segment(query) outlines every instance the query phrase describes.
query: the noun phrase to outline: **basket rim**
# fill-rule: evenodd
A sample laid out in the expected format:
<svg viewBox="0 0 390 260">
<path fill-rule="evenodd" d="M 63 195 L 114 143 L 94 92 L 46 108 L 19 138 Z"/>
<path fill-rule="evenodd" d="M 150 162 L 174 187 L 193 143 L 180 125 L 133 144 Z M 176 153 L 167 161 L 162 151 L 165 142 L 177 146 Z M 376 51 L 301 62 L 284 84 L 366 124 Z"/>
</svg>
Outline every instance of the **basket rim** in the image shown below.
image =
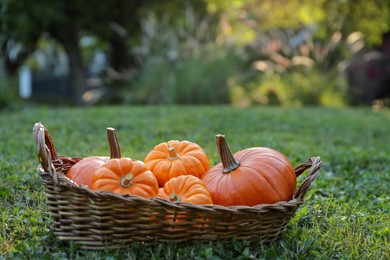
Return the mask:
<svg viewBox="0 0 390 260">
<path fill-rule="evenodd" d="M 89 196 L 108 199 L 117 200 L 125 202 L 132 202 L 137 201 L 147 203 L 151 205 L 156 204 L 167 206 L 173 209 L 189 209 L 209 211 L 220 210 L 225 210 L 230 212 L 239 211 L 261 211 L 265 210 L 280 211 L 285 211 L 285 207 L 295 207 L 299 206 L 303 203 L 304 195 L 299 196 L 299 192 L 306 182 L 311 181 L 307 184 L 307 188 L 318 173 L 319 171 L 319 166 L 316 170 L 310 172 L 299 188 L 297 188 L 292 198 L 288 201 L 281 201 L 271 204 L 260 204 L 252 206 L 243 205 L 225 206 L 215 204 L 207 205 L 197 205 L 192 203 L 176 201 L 171 201 L 160 198 L 159 197 L 145 198 L 135 195 L 129 194 L 124 195 L 106 191 L 91 190 L 87 185 L 79 185 L 72 180 L 66 177 L 62 171 L 57 171 L 57 183 L 53 182 L 53 185 L 67 189 L 75 190 L 76 192 L 83 193 Z M 40 163 L 37 168 L 38 174 L 43 178 L 46 176 L 52 180 L 51 174 L 43 169 L 43 167 Z M 318 163 L 322 165 L 322 161 Z M 314 175 L 311 180 L 309 178 Z"/>
<path fill-rule="evenodd" d="M 37 168 L 39 175 L 43 178 L 48 178 L 53 185 L 76 191 L 91 196 L 98 198 L 103 198 L 117 200 L 128 202 L 140 201 L 149 204 L 163 204 L 174 209 L 183 209 L 181 208 L 209 211 L 213 211 L 217 209 L 223 211 L 225 210 L 230 212 L 235 211 L 260 211 L 264 210 L 281 211 L 286 211 L 286 207 L 297 207 L 301 205 L 311 183 L 315 179 L 323 165 L 322 159 L 318 156 L 311 158 L 294 169 L 296 177 L 300 176 L 305 170 L 310 169 L 305 178 L 299 187 L 297 187 L 292 197 L 289 201 L 281 201 L 271 204 L 260 204 L 252 206 L 243 205 L 225 206 L 215 204 L 209 205 L 198 205 L 191 203 L 184 202 L 170 201 L 158 197 L 146 198 L 129 194 L 124 195 L 106 191 L 102 191 L 92 190 L 88 187 L 84 185 L 79 185 L 65 176 L 65 171 L 72 165 L 83 159 L 82 157 L 76 157 L 58 156 L 55 150 L 54 144 L 46 128 L 40 123 L 35 123 L 33 130 L 33 134 L 38 150 L 38 158 L 40 163 Z"/>
</svg>

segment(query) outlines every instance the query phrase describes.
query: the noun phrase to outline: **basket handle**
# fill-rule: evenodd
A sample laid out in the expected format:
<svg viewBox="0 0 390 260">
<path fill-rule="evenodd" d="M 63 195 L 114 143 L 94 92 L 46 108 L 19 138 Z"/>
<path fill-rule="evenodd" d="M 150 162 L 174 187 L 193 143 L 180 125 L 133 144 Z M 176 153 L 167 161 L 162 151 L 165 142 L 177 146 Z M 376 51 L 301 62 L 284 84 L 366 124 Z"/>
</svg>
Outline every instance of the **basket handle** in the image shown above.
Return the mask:
<svg viewBox="0 0 390 260">
<path fill-rule="evenodd" d="M 52 161 L 57 159 L 57 154 L 55 149 L 54 144 L 48 132 L 44 126 L 40 123 L 36 123 L 33 128 L 33 136 L 35 141 L 37 145 L 37 153 L 39 161 L 45 172 L 48 172 L 52 177 L 55 184 L 58 184 L 58 177 Z"/>
<path fill-rule="evenodd" d="M 310 185 L 314 179 L 315 179 L 324 163 L 322 161 L 319 157 L 311 157 L 307 162 L 303 163 L 297 167 L 295 169 L 296 175 L 297 177 L 301 175 L 305 170 L 311 167 L 311 168 L 305 179 L 301 185 L 295 193 L 293 197 L 293 199 L 303 200 L 303 199 L 307 192 Z"/>
</svg>

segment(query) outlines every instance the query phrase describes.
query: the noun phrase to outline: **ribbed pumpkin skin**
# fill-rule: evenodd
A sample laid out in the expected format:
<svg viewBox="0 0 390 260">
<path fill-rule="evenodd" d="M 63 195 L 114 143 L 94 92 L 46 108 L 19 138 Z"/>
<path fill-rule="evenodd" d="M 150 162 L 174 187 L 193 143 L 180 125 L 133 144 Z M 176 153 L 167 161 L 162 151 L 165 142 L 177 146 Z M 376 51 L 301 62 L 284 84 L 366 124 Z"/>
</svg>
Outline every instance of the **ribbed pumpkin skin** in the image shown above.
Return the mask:
<svg viewBox="0 0 390 260">
<path fill-rule="evenodd" d="M 209 170 L 210 166 L 208 156 L 198 144 L 187 141 L 182 141 L 172 140 L 158 145 L 145 157 L 144 161 L 149 170 L 151 170 L 157 179 L 160 187 L 163 187 L 166 182 L 170 179 L 182 175 L 192 175 L 200 178 L 203 174 Z M 173 147 L 174 151 L 178 156 L 177 158 L 172 158 L 169 151 L 169 147 Z"/>
<path fill-rule="evenodd" d="M 260 204 L 272 204 L 281 201 L 289 201 L 294 193 L 296 186 L 296 178 L 294 170 L 288 158 L 279 152 L 269 148 L 257 147 L 250 148 L 237 152 L 233 156 L 240 164 L 237 169 L 229 173 L 223 173 L 223 168 L 222 163 L 217 164 L 206 173 L 201 178 L 209 190 L 213 200 L 214 204 L 226 206 L 239 205 L 243 205 L 252 206 Z"/>
<path fill-rule="evenodd" d="M 194 176 L 190 175 L 184 175 L 170 179 L 167 183 L 165 183 L 164 187 L 159 189 L 158 196 L 165 199 L 173 201 L 187 202 L 196 204 L 200 205 L 209 204 L 213 204 L 211 196 L 207 188 L 203 182 L 198 178 Z"/>
<path fill-rule="evenodd" d="M 89 157 L 83 158 L 83 159 L 75 164 L 67 171 L 66 176 L 67 177 L 75 182 L 80 185 L 86 185 L 91 188 L 92 180 L 92 175 L 100 168 L 110 159 L 109 157 L 99 156 L 91 156 Z"/>
<path fill-rule="evenodd" d="M 129 158 L 121 158 L 119 159 L 110 159 L 104 166 L 97 170 L 93 176 L 92 184 L 91 188 L 94 190 L 107 191 L 119 194 L 129 194 L 136 195 L 147 198 L 157 196 L 159 187 L 156 179 L 152 172 L 148 170 L 142 161 L 132 160 Z M 128 182 L 128 187 L 123 186 L 123 180 L 127 175 L 131 178 Z"/>
</svg>

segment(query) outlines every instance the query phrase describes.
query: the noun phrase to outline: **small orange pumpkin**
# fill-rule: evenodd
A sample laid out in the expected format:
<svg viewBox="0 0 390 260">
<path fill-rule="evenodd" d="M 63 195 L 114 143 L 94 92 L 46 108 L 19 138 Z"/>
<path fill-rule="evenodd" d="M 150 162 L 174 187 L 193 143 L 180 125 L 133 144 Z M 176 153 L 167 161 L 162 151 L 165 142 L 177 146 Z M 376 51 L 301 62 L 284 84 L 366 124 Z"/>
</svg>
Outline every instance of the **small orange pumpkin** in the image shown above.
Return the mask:
<svg viewBox="0 0 390 260">
<path fill-rule="evenodd" d="M 217 135 L 216 138 L 218 150 L 221 158 L 221 163 L 217 164 L 206 173 L 201 178 L 209 190 L 214 203 L 225 206 L 240 205 L 245 205 L 252 206 L 265 203 L 273 204 L 279 201 L 287 201 L 291 199 L 296 187 L 296 176 L 293 168 L 288 158 L 281 153 L 272 149 L 260 147 L 250 148 L 238 152 L 233 155 L 230 151 L 224 135 Z"/>
<path fill-rule="evenodd" d="M 159 189 L 158 197 L 174 202 L 186 202 L 195 204 L 200 205 L 212 205 L 213 203 L 211 196 L 207 188 L 203 182 L 198 178 L 194 176 L 190 175 L 180 175 L 182 176 L 172 178 L 167 182 L 165 183 L 164 187 Z M 179 210 L 175 210 L 168 213 L 164 218 L 171 223 L 170 228 L 175 229 L 182 229 L 181 225 L 185 225 L 185 223 L 192 223 L 196 229 L 200 229 L 204 228 L 208 226 L 206 218 L 195 218 L 187 212 Z"/>
<path fill-rule="evenodd" d="M 167 182 L 165 183 L 164 187 L 159 189 L 158 197 L 177 202 L 187 202 L 196 204 L 200 205 L 209 204 L 213 204 L 211 196 L 207 188 L 203 182 L 198 178 L 194 176 L 190 175 L 183 175 L 178 177 L 172 178 Z"/>
<path fill-rule="evenodd" d="M 144 161 L 146 165 L 153 173 L 157 179 L 160 187 L 163 187 L 169 179 L 183 175 L 192 175 L 200 178 L 210 168 L 209 159 L 207 155 L 204 151 L 198 144 L 187 141 L 170 140 L 170 141 L 162 143 L 154 147 L 154 149 L 145 157 Z"/>
<path fill-rule="evenodd" d="M 91 189 L 96 190 L 113 192 L 119 194 L 129 194 L 136 195 L 147 198 L 153 197 L 158 194 L 159 189 L 157 180 L 151 171 L 148 170 L 142 161 L 134 160 L 127 158 L 111 159 L 94 173 L 92 182 Z"/>
</svg>

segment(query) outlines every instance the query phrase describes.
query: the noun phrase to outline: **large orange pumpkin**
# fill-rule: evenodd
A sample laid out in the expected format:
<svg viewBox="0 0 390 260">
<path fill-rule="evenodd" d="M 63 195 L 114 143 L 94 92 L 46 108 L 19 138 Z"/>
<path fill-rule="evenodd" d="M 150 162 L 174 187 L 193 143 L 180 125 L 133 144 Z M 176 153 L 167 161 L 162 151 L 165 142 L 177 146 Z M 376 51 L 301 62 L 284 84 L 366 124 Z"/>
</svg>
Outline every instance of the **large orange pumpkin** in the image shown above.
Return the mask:
<svg viewBox="0 0 390 260">
<path fill-rule="evenodd" d="M 183 175 L 171 179 L 165 183 L 164 187 L 159 189 L 158 196 L 171 201 L 186 202 L 192 203 L 200 205 L 207 204 L 213 204 L 210 194 L 207 188 L 203 182 L 198 178 L 194 176 L 190 175 Z"/>
<path fill-rule="evenodd" d="M 153 197 L 157 195 L 159 189 L 157 180 L 151 171 L 148 170 L 142 161 L 134 160 L 127 158 L 111 159 L 94 173 L 92 182 L 91 189 L 96 190 L 113 192 L 119 194 L 129 194 L 141 196 L 147 198 Z"/>
<path fill-rule="evenodd" d="M 293 168 L 288 158 L 278 151 L 268 148 L 259 147 L 249 148 L 238 152 L 233 155 L 230 151 L 224 135 L 217 135 L 216 138 L 218 150 L 221 158 L 221 163 L 217 164 L 201 177 L 210 192 L 214 203 L 225 206 L 240 205 L 244 205 L 253 206 L 259 204 L 272 204 L 281 201 L 287 201 L 291 199 L 296 187 L 296 176 Z"/>
<path fill-rule="evenodd" d="M 90 156 L 82 159 L 72 166 L 66 173 L 66 177 L 67 177 L 75 182 L 80 185 L 86 185 L 91 188 L 93 174 L 107 162 L 111 158 L 120 158 L 121 156 L 120 148 L 116 134 L 115 128 L 108 127 L 107 130 L 107 135 L 110 149 L 111 157 L 101 156 Z"/>
<path fill-rule="evenodd" d="M 166 182 L 170 179 L 182 175 L 192 175 L 200 178 L 210 168 L 209 159 L 207 155 L 204 151 L 198 144 L 187 141 L 170 140 L 170 141 L 162 143 L 154 147 L 154 149 L 145 157 L 144 161 L 146 165 L 153 173 L 157 179 L 160 187 L 163 187 Z"/>
</svg>

